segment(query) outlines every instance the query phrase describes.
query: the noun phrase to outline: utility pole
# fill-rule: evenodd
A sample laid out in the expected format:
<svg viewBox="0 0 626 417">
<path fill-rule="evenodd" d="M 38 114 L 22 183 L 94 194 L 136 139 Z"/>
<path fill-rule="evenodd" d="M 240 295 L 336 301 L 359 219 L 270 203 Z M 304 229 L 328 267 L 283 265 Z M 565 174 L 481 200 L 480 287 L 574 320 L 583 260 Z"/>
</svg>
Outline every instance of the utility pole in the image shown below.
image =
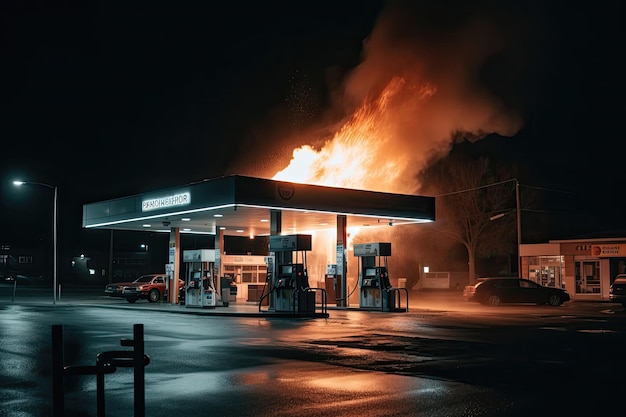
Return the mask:
<svg viewBox="0 0 626 417">
<path fill-rule="evenodd" d="M 516 208 L 517 214 L 516 212 L 517 218 L 516 220 L 517 224 L 517 247 L 518 269 L 518 277 L 522 279 L 522 274 L 521 267 L 522 265 L 520 253 L 521 243 L 521 215 L 520 198 L 519 181 L 515 178 L 516 194 Z"/>
</svg>

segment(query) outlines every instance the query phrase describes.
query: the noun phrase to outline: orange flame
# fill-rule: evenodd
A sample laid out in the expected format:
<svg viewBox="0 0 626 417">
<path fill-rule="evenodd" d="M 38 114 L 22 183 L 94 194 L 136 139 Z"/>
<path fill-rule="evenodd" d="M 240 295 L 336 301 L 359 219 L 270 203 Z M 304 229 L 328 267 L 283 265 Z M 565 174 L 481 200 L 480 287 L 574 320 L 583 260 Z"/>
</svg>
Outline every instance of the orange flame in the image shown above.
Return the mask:
<svg viewBox="0 0 626 417">
<path fill-rule="evenodd" d="M 390 114 L 393 108 L 390 103 L 398 98 L 405 84 L 405 79 L 395 77 L 387 86 L 376 101 L 362 105 L 334 136 L 331 140 L 327 141 L 321 149 L 317 150 L 308 145 L 295 149 L 290 164 L 284 169 L 276 174 L 272 179 L 294 182 L 346 188 L 365 189 L 374 191 L 401 192 L 402 182 L 398 178 L 405 173 L 410 161 L 410 155 L 397 155 L 397 149 L 389 149 L 394 146 L 392 124 L 397 121 Z M 423 100 L 435 94 L 437 89 L 429 84 L 425 84 L 416 92 L 417 99 Z M 393 153 L 393 159 L 384 157 Z"/>
</svg>

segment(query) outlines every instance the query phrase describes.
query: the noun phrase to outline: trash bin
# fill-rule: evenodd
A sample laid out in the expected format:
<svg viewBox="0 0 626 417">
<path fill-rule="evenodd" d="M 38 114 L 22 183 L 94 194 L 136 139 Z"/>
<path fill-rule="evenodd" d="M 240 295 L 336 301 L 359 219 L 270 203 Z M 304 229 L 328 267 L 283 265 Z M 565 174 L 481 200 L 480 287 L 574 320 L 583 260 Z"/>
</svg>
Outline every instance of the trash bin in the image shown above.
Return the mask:
<svg viewBox="0 0 626 417">
<path fill-rule="evenodd" d="M 229 306 L 230 296 L 230 289 L 228 288 L 222 288 L 221 293 L 221 297 L 222 303 L 224 307 L 228 307 Z"/>
<path fill-rule="evenodd" d="M 230 299 L 230 294 L 231 290 L 232 280 L 230 277 L 226 276 L 222 276 L 221 278 L 220 276 L 220 294 L 223 305 L 223 306 L 227 307 L 229 305 Z"/>
</svg>

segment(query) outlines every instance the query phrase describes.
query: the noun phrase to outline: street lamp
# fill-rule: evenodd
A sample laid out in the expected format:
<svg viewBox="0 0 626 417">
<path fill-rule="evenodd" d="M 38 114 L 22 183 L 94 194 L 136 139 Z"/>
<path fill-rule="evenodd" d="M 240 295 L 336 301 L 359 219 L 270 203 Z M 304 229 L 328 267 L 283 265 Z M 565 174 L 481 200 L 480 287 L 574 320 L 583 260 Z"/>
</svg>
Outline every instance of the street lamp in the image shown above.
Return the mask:
<svg viewBox="0 0 626 417">
<path fill-rule="evenodd" d="M 522 267 L 521 256 L 521 213 L 520 198 L 519 181 L 515 178 L 516 192 L 516 212 L 517 234 L 518 256 L 518 277 L 522 279 L 522 272 L 521 265 Z"/>
<path fill-rule="evenodd" d="M 15 186 L 19 186 L 27 184 L 43 186 L 54 190 L 54 198 L 53 221 L 53 304 L 56 304 L 57 294 L 57 213 L 58 209 L 57 198 L 57 186 L 50 185 L 45 183 L 37 182 L 28 182 L 16 180 L 12 182 Z"/>
<path fill-rule="evenodd" d="M 518 268 L 518 277 L 522 278 L 521 269 L 521 258 L 520 254 L 521 242 L 521 214 L 520 199 L 519 182 L 517 179 L 509 180 L 510 181 L 515 181 L 516 191 L 516 214 L 517 236 L 517 240 L 518 254 L 517 258 Z M 496 220 L 501 218 L 513 211 L 508 212 L 500 213 L 489 218 L 491 220 Z"/>
</svg>

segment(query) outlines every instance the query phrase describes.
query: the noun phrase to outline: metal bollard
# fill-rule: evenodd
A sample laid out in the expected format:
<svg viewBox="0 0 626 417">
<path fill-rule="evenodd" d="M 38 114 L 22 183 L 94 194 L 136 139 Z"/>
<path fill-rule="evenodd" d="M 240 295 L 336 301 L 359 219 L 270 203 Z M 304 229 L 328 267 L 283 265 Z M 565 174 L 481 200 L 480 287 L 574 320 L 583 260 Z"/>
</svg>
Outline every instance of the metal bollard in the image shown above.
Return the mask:
<svg viewBox="0 0 626 417">
<path fill-rule="evenodd" d="M 63 342 L 62 325 L 52 325 L 52 361 L 53 409 L 53 417 L 64 417 L 64 359 Z"/>
<path fill-rule="evenodd" d="M 145 417 L 145 368 L 150 362 L 150 358 L 144 352 L 144 337 L 143 324 L 133 324 L 133 340 L 121 339 L 121 345 L 133 347 L 133 351 L 122 351 L 104 352 L 98 355 L 98 359 L 109 360 L 112 365 L 120 367 L 134 367 L 134 417 Z"/>
<path fill-rule="evenodd" d="M 132 346 L 134 350 L 126 351 L 110 351 L 98 353 L 95 366 L 64 366 L 64 358 L 62 325 L 52 325 L 52 356 L 53 402 L 53 417 L 63 417 L 65 412 L 64 389 L 64 375 L 96 375 L 97 381 L 97 417 L 105 417 L 105 406 L 104 375 L 115 372 L 117 367 L 134 367 L 134 403 L 135 417 L 145 417 L 145 368 L 150 362 L 150 358 L 144 354 L 143 324 L 134 324 L 134 340 L 120 339 L 121 346 Z"/>
</svg>

